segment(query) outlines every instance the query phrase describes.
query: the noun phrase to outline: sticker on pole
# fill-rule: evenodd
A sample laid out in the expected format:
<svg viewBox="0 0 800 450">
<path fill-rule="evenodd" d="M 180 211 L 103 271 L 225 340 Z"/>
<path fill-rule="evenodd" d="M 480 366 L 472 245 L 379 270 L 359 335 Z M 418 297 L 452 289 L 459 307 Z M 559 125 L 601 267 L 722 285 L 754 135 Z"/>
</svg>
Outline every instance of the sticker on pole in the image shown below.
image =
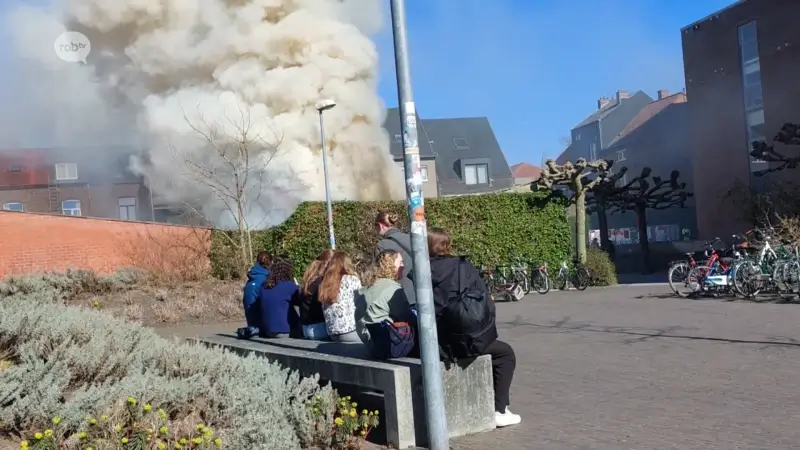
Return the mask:
<svg viewBox="0 0 800 450">
<path fill-rule="evenodd" d="M 425 237 L 427 233 L 426 232 L 426 224 L 423 222 L 413 222 L 412 220 L 410 230 L 411 234 L 418 235 Z"/>
<path fill-rule="evenodd" d="M 88 56 L 91 50 L 91 45 L 89 39 L 83 34 L 79 32 L 67 31 L 58 36 L 54 43 L 54 49 L 57 56 L 62 60 L 68 62 L 81 62 L 85 64 Z"/>
</svg>

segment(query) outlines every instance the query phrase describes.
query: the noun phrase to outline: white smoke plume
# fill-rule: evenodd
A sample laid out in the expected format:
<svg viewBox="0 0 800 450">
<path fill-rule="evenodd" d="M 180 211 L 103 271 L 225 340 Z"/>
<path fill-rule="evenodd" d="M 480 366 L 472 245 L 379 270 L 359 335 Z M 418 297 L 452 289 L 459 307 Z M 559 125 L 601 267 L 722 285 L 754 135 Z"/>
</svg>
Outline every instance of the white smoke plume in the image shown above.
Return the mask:
<svg viewBox="0 0 800 450">
<path fill-rule="evenodd" d="M 17 54 L 29 61 L 21 66 L 29 82 L 37 84 L 25 101 L 29 114 L 4 112 L 6 123 L 18 123 L 1 137 L 17 145 L 48 145 L 30 142 L 32 136 L 60 145 L 119 144 L 145 148 L 145 157 L 133 165 L 151 180 L 154 193 L 176 203 L 190 198 L 216 226 L 233 227 L 229 201 L 212 182 L 184 176 L 186 159 L 208 171 L 206 176 L 232 186 L 233 169 L 213 150 L 223 144 L 235 147 L 243 125 L 249 130 L 249 163 L 253 168 L 248 199 L 247 223 L 252 227 L 272 226 L 284 220 L 301 200 L 323 200 L 324 190 L 317 101 L 323 98 L 336 100 L 338 106 L 324 113 L 333 199 L 368 200 L 395 198 L 403 195 L 402 176 L 390 160 L 388 135 L 382 127 L 386 111 L 377 93 L 378 52 L 369 37 L 382 27 L 381 4 L 374 0 L 67 0 L 49 10 L 20 7 L 7 16 Z M 59 61 L 53 50 L 53 41 L 64 30 L 80 31 L 90 39 L 93 48 L 86 67 Z"/>
</svg>

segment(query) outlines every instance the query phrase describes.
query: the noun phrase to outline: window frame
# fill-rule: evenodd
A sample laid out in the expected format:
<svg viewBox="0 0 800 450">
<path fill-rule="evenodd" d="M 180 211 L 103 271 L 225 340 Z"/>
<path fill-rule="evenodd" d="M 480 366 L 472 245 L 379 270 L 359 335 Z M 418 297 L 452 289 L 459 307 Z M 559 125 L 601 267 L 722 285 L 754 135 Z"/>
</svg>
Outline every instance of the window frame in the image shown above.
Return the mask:
<svg viewBox="0 0 800 450">
<path fill-rule="evenodd" d="M 621 162 L 626 161 L 626 157 L 625 155 L 626 149 L 620 149 L 622 150 L 617 150 L 616 155 L 617 155 L 616 162 Z"/>
<path fill-rule="evenodd" d="M 61 207 L 62 215 L 78 217 L 82 216 L 82 208 L 81 201 L 77 199 L 70 199 L 61 201 Z M 68 208 L 65 205 L 70 202 L 75 202 L 76 207 Z M 68 210 L 71 213 L 67 213 Z"/>
<path fill-rule="evenodd" d="M 489 185 L 489 170 L 488 163 L 472 163 L 470 164 L 465 164 L 464 167 L 465 174 L 464 179 L 465 184 L 471 186 Z M 466 174 L 469 170 L 474 170 L 475 178 L 475 183 L 470 183 Z M 485 181 L 483 182 L 480 181 L 479 172 L 479 168 L 483 168 L 485 171 Z"/>
<path fill-rule="evenodd" d="M 468 140 L 464 137 L 453 137 L 452 140 L 454 145 L 456 149 L 470 149 Z M 463 144 L 459 144 L 458 140 L 459 141 L 463 141 Z"/>
<path fill-rule="evenodd" d="M 135 221 L 137 220 L 137 201 L 136 197 L 130 196 L 126 197 L 118 197 L 118 214 L 120 220 Z M 132 204 L 123 204 L 123 200 L 128 200 L 129 198 L 132 202 Z M 123 217 L 123 211 L 125 211 L 125 217 Z M 131 218 L 131 210 L 133 214 Z"/>
<path fill-rule="evenodd" d="M 24 212 L 24 203 L 20 202 L 7 202 L 2 205 L 2 210 L 5 211 L 20 212 Z M 13 205 L 19 205 L 19 209 L 11 209 L 10 206 Z"/>
<path fill-rule="evenodd" d="M 56 163 L 55 166 L 55 177 L 56 181 L 71 181 L 79 179 L 78 172 L 77 163 Z M 69 171 L 70 167 L 74 169 L 74 177 L 71 177 Z M 64 169 L 62 174 L 59 169 Z"/>
<path fill-rule="evenodd" d="M 425 182 L 429 181 L 428 176 L 428 169 L 427 165 L 421 165 L 420 170 L 421 181 Z"/>
</svg>

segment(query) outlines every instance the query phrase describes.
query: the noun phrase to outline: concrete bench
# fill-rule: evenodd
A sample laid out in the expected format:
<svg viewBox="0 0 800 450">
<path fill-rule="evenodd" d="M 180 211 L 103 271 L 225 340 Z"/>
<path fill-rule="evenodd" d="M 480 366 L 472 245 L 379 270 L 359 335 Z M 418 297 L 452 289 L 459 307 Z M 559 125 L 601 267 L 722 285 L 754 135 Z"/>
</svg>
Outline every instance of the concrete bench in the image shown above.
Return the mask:
<svg viewBox="0 0 800 450">
<path fill-rule="evenodd" d="M 422 371 L 420 359 L 406 358 L 384 361 L 370 360 L 363 345 L 292 339 L 261 339 L 241 340 L 232 335 L 219 334 L 195 340 L 206 345 L 223 347 L 242 355 L 252 353 L 278 363 L 305 376 L 317 374 L 325 380 L 381 391 L 384 397 L 384 411 L 382 419 L 386 428 L 387 443 L 399 449 L 427 444 L 426 413 L 422 382 Z M 495 429 L 491 360 L 489 356 L 482 356 L 474 360 L 448 367 L 442 366 L 445 403 L 449 435 L 455 437 Z"/>
</svg>

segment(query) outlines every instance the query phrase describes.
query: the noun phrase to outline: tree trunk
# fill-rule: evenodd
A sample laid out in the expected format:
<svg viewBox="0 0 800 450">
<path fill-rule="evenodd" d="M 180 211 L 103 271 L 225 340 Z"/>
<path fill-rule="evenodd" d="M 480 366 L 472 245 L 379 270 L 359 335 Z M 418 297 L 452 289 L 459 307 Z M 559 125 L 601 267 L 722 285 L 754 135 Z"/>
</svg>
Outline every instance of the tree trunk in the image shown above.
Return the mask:
<svg viewBox="0 0 800 450">
<path fill-rule="evenodd" d="M 586 262 L 586 217 L 585 192 L 579 191 L 576 194 L 576 200 L 575 204 L 576 208 L 576 252 L 578 261 L 582 264 Z"/>
<path fill-rule="evenodd" d="M 597 211 L 598 217 L 598 222 L 600 234 L 600 244 L 602 249 L 607 250 L 610 242 L 608 228 L 608 223 L 605 206 L 605 203 L 602 197 L 598 197 Z"/>
<path fill-rule="evenodd" d="M 643 269 L 643 273 L 650 273 L 651 271 L 649 253 L 649 243 L 647 231 L 646 210 L 646 205 L 637 205 L 635 209 L 637 224 L 637 228 L 639 235 L 640 250 L 642 258 Z"/>
</svg>

